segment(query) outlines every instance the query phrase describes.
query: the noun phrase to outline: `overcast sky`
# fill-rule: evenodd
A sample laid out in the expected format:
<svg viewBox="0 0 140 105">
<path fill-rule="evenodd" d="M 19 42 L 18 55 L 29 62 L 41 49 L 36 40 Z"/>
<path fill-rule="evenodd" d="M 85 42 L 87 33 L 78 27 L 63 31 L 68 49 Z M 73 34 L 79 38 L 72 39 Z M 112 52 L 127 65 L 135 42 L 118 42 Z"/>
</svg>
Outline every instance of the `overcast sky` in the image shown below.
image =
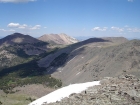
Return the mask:
<svg viewBox="0 0 140 105">
<path fill-rule="evenodd" d="M 15 32 L 19 32 L 24 34 L 28 34 L 34 36 L 34 37 L 38 37 L 44 34 L 48 34 L 52 33 L 57 34 L 61 33 L 65 33 L 68 35 L 75 37 L 82 36 L 86 37 L 89 36 L 94 37 L 119 36 L 123 36 L 129 38 L 135 37 L 136 38 L 140 38 L 140 0 L 0 0 L 0 37 L 5 36 L 11 34 Z"/>
</svg>

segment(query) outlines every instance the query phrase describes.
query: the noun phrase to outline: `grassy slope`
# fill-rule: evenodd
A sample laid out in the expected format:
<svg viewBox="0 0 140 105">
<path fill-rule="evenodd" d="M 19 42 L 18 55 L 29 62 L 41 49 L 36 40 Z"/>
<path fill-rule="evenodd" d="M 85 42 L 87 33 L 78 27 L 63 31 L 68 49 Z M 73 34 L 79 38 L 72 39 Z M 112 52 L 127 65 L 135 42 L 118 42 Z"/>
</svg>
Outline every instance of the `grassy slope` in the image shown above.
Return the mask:
<svg viewBox="0 0 140 105">
<path fill-rule="evenodd" d="M 30 97 L 24 94 L 17 94 L 19 95 L 15 94 L 4 94 L 0 95 L 0 101 L 2 104 L 3 105 L 26 105 L 30 103 L 32 101 L 30 100 L 36 99 L 34 97 Z"/>
</svg>

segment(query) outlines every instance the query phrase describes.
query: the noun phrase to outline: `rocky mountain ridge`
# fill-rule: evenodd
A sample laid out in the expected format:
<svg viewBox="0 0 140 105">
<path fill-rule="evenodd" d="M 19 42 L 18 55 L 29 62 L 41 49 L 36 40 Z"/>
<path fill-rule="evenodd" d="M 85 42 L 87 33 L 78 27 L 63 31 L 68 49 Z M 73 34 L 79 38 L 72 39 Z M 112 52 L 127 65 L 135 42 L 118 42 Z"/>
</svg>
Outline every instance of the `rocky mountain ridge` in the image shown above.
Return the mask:
<svg viewBox="0 0 140 105">
<path fill-rule="evenodd" d="M 128 41 L 129 40 L 123 37 L 100 37 L 105 40 L 109 40 L 111 42 L 116 44 L 120 44 Z"/>
<path fill-rule="evenodd" d="M 85 82 L 97 80 L 101 79 L 103 77 L 110 76 L 114 76 L 112 77 L 119 75 L 124 72 L 136 74 L 136 75 L 140 73 L 136 71 L 139 68 L 135 69 L 133 65 L 132 69 L 131 66 L 135 60 L 133 58 L 133 61 L 131 56 L 135 58 L 137 58 L 133 56 L 138 56 L 138 53 L 137 55 L 128 55 L 134 50 L 130 48 L 134 46 L 133 42 L 139 43 L 139 41 L 138 40 L 128 41 L 124 38 L 122 38 L 123 42 L 119 42 L 121 38 L 111 38 L 111 40 L 109 40 L 110 38 L 107 40 L 99 38 L 93 38 L 86 40 L 69 46 L 63 49 L 57 51 L 57 52 L 47 56 L 39 61 L 38 60 L 38 65 L 41 67 L 46 67 L 47 69 L 46 73 L 50 73 L 53 77 L 58 78 L 62 80 L 64 86 L 73 83 Z M 127 61 L 123 57 L 128 58 Z M 138 47 L 136 52 L 139 52 Z"/>
</svg>

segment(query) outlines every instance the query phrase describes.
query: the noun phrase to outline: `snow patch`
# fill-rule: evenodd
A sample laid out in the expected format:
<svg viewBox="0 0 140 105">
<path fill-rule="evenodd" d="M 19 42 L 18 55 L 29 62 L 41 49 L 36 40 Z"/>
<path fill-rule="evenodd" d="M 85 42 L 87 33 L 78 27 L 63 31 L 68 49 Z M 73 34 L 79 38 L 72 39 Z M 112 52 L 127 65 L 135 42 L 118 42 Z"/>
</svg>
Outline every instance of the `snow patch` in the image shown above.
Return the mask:
<svg viewBox="0 0 140 105">
<path fill-rule="evenodd" d="M 80 74 L 80 73 L 79 71 L 76 75 Z"/>
<path fill-rule="evenodd" d="M 50 103 L 54 102 L 59 101 L 64 98 L 67 97 L 69 97 L 70 94 L 75 93 L 80 93 L 85 90 L 89 87 L 97 85 L 100 85 L 100 81 L 92 81 L 94 82 L 81 83 L 77 84 L 73 84 L 59 89 L 51 93 L 36 100 L 29 104 L 30 105 L 42 105 L 44 103 Z"/>
<path fill-rule="evenodd" d="M 70 60 L 67 64 L 75 58 L 76 56 Z"/>
</svg>

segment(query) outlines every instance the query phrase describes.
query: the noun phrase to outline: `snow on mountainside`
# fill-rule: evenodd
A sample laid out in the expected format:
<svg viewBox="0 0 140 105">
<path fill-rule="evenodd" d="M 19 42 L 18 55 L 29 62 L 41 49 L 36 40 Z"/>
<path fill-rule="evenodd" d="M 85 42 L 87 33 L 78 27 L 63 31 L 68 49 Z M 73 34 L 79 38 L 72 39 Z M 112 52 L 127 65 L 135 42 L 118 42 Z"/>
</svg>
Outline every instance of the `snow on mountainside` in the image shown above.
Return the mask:
<svg viewBox="0 0 140 105">
<path fill-rule="evenodd" d="M 50 103 L 54 102 L 59 101 L 64 98 L 69 96 L 70 94 L 75 93 L 79 93 L 85 90 L 89 87 L 96 85 L 100 85 L 100 81 L 92 81 L 94 82 L 90 82 L 84 83 L 74 84 L 64 87 L 53 92 L 47 95 L 40 98 L 29 104 L 30 105 L 42 105 L 44 103 Z"/>
<path fill-rule="evenodd" d="M 76 43 L 78 42 L 78 40 L 74 38 L 62 33 L 63 34 L 46 34 L 38 38 L 39 40 L 43 41 L 47 42 L 45 41 L 57 44 L 61 44 L 66 45 Z"/>
<path fill-rule="evenodd" d="M 41 99 L 37 100 L 31 104 L 29 105 L 140 105 L 140 79 L 130 74 L 122 74 L 124 75 L 120 75 L 117 77 L 105 77 L 105 78 L 100 80 L 100 82 L 98 81 L 86 83 L 80 84 L 76 84 L 65 87 L 58 90 L 53 93 L 51 93 L 48 95 L 42 98 L 42 101 Z M 57 102 L 50 103 L 50 99 L 52 101 L 52 99 L 56 100 L 55 98 L 59 99 L 57 98 L 58 96 L 60 100 L 57 101 Z M 74 93 L 69 95 L 69 97 L 65 97 L 68 92 L 70 93 L 74 92 Z M 76 93 L 77 91 L 78 90 L 83 92 Z M 60 95 L 65 98 L 60 99 L 61 98 Z M 43 101 L 47 100 L 46 101 L 44 104 Z M 89 87 L 88 86 L 90 87 L 86 89 L 85 87 Z M 39 103 L 39 102 L 43 102 L 41 103 L 43 104 Z M 81 90 L 79 90 L 80 88 Z M 85 91 L 81 91 L 83 90 Z M 92 86 L 93 85 L 95 86 Z"/>
</svg>

